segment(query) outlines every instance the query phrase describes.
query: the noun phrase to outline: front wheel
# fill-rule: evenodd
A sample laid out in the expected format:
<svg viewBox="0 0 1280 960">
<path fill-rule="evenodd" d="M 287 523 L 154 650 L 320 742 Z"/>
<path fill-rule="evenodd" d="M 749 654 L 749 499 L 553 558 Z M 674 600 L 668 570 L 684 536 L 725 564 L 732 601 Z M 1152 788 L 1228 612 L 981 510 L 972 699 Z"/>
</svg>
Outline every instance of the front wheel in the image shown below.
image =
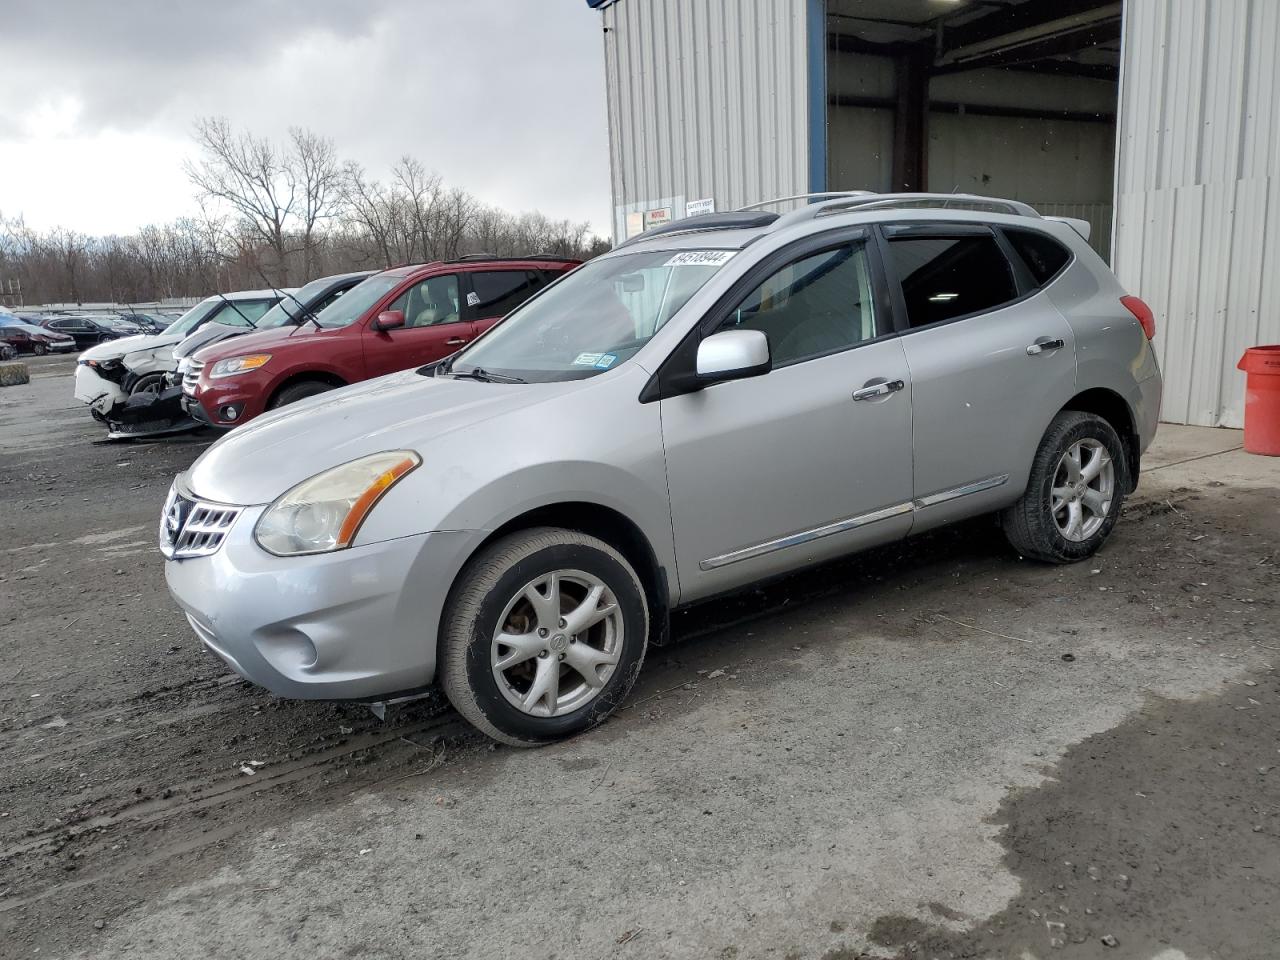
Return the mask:
<svg viewBox="0 0 1280 960">
<path fill-rule="evenodd" d="M 33 344 L 33 352 L 35 356 L 44 356 L 47 351 L 46 345 L 39 343 Z"/>
<path fill-rule="evenodd" d="M 1052 563 L 1069 563 L 1088 558 L 1101 547 L 1116 523 L 1128 484 L 1124 448 L 1112 425 L 1098 415 L 1077 411 L 1063 411 L 1054 418 L 1039 445 L 1025 494 L 1001 515 L 1001 524 L 1008 540 L 1023 556 Z"/>
<path fill-rule="evenodd" d="M 269 405 L 269 409 L 276 409 L 315 395 L 335 389 L 331 384 L 315 380 L 308 380 L 293 384 L 281 390 L 272 400 Z"/>
<path fill-rule="evenodd" d="M 165 378 L 163 374 L 156 373 L 142 376 L 132 385 L 130 395 L 158 395 L 163 392 L 165 385 Z"/>
<path fill-rule="evenodd" d="M 442 686 L 451 703 L 467 720 L 493 739 L 515 746 L 536 746 L 570 736 L 601 722 L 621 704 L 634 683 L 646 651 L 650 614 L 644 590 L 634 568 L 618 551 L 595 537 L 560 528 L 538 528 L 517 532 L 494 543 L 466 566 L 448 600 L 442 625 L 439 665 Z"/>
</svg>

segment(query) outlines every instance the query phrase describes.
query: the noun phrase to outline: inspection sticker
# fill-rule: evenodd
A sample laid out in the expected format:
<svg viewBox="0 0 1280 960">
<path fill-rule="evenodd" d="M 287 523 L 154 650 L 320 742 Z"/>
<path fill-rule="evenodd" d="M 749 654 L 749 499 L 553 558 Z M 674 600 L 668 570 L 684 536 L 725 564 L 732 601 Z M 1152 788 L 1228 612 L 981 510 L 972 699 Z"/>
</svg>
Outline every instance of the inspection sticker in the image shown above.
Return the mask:
<svg viewBox="0 0 1280 960">
<path fill-rule="evenodd" d="M 601 354 L 594 366 L 599 369 L 608 369 L 617 359 L 616 355 L 609 354 Z"/>
<path fill-rule="evenodd" d="M 604 355 L 600 353 L 580 353 L 573 362 L 574 365 L 579 365 L 594 366 L 599 363 Z"/>
<path fill-rule="evenodd" d="M 666 267 L 683 266 L 722 266 L 734 255 L 735 251 L 713 250 L 705 251 L 689 251 L 677 254 L 673 256 L 662 265 Z"/>
<path fill-rule="evenodd" d="M 476 306 L 482 301 L 479 295 L 473 291 L 467 294 L 467 302 L 469 306 Z"/>
</svg>

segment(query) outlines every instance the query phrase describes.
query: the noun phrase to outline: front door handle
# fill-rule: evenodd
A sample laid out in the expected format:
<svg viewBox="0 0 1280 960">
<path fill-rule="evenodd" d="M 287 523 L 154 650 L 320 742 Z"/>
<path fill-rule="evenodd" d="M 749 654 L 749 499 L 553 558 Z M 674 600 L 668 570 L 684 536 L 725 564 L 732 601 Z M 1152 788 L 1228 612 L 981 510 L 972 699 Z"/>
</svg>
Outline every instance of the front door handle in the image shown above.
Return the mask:
<svg viewBox="0 0 1280 960">
<path fill-rule="evenodd" d="M 458 346 L 463 345 L 468 342 L 465 338 L 455 337 L 447 340 L 445 345 L 452 346 Z"/>
<path fill-rule="evenodd" d="M 1027 355 L 1032 356 L 1051 350 L 1059 349 L 1065 346 L 1064 340 L 1060 338 L 1052 339 L 1042 338 L 1027 347 L 1026 350 Z"/>
<path fill-rule="evenodd" d="M 899 379 L 863 387 L 854 391 L 851 398 L 855 401 L 860 401 L 888 395 L 904 389 L 905 385 L 904 381 Z"/>
</svg>

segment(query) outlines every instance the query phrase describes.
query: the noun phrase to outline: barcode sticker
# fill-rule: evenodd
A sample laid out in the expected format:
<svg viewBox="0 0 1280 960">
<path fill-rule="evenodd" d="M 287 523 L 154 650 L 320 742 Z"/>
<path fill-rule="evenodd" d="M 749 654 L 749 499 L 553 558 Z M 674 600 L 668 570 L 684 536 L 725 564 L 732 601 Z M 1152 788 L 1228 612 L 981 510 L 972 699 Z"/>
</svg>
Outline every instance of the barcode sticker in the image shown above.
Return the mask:
<svg viewBox="0 0 1280 960">
<path fill-rule="evenodd" d="M 682 266 L 721 266 L 734 256 L 735 251 L 713 250 L 706 251 L 689 251 L 674 255 L 662 265 L 667 267 Z"/>
</svg>

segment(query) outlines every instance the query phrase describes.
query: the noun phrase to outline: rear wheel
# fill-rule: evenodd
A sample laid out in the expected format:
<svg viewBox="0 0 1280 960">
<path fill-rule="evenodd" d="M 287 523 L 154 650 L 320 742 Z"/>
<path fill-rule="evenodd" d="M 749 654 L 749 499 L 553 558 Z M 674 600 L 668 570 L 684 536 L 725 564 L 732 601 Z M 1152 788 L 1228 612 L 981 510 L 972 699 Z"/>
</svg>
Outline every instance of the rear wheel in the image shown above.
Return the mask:
<svg viewBox="0 0 1280 960">
<path fill-rule="evenodd" d="M 534 746 L 564 738 L 598 724 L 622 703 L 635 681 L 645 654 L 649 623 L 648 601 L 635 570 L 619 552 L 595 537 L 556 527 L 521 531 L 494 543 L 467 566 L 450 596 L 443 619 L 439 671 L 444 691 L 457 710 L 480 730 L 498 741 L 517 746 Z"/>
<path fill-rule="evenodd" d="M 269 405 L 269 409 L 275 409 L 315 395 L 335 389 L 334 385 L 313 379 L 289 385 L 278 392 Z"/>
<path fill-rule="evenodd" d="M 1066 563 L 1087 558 L 1101 547 L 1116 523 L 1128 484 L 1124 448 L 1116 432 L 1108 422 L 1097 415 L 1078 411 L 1064 411 L 1055 417 L 1038 448 L 1025 494 L 1001 515 L 1001 524 L 1008 540 L 1022 555 L 1047 562 Z"/>
</svg>

